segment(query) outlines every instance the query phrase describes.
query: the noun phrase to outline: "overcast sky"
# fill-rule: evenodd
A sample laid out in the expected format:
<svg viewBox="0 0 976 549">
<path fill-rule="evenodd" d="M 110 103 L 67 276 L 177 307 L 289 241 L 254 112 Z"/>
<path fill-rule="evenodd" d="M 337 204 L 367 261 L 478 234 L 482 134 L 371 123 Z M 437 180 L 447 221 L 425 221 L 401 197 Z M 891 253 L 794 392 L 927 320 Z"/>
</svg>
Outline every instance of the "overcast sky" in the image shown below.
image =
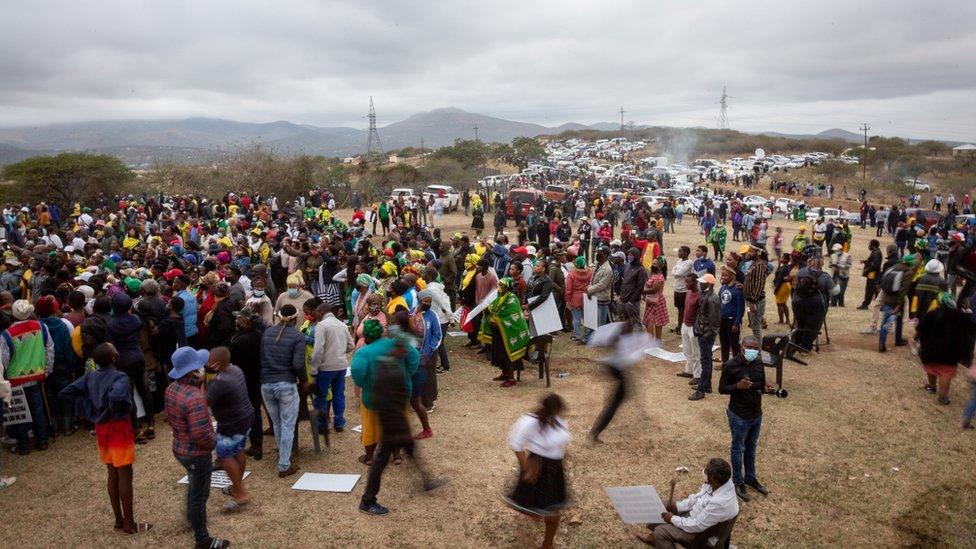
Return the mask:
<svg viewBox="0 0 976 549">
<path fill-rule="evenodd" d="M 812 133 L 836 126 L 855 131 L 866 120 L 877 134 L 976 141 L 976 2 L 955 0 L 938 4 L 892 0 L 785 2 L 740 0 L 626 1 L 348 1 L 53 1 L 8 0 L 0 3 L 0 127 L 98 119 L 216 117 L 255 122 L 282 120 L 319 125 L 364 127 L 369 95 L 374 97 L 381 126 L 421 111 L 450 106 L 494 116 L 551 125 L 567 122 L 618 121 L 621 105 L 636 124 L 716 127 L 722 85 L 728 85 L 730 122 L 734 129 Z"/>
</svg>

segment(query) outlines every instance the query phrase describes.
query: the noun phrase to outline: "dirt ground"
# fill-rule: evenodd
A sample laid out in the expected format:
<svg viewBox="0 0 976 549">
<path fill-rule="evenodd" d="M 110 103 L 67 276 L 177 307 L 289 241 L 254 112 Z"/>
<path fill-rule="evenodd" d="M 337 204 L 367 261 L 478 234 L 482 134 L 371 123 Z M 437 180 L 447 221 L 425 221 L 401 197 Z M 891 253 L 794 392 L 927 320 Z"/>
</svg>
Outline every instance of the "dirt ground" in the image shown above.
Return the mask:
<svg viewBox="0 0 976 549">
<path fill-rule="evenodd" d="M 549 390 L 529 369 L 518 387 L 503 390 L 490 380 L 497 373 L 483 359 L 462 348 L 465 338 L 449 338 L 452 373 L 439 377 L 440 397 L 431 419 L 435 437 L 420 444 L 421 454 L 435 473 L 452 479 L 446 489 L 424 496 L 409 462 L 387 468 L 379 501 L 392 509 L 388 518 L 372 518 L 356 511 L 366 478 L 349 494 L 300 492 L 289 489 L 298 478 L 277 479 L 273 439 L 267 437 L 265 460 L 249 463 L 250 477 L 246 482 L 255 502 L 238 515 L 221 514 L 222 494 L 210 495 L 210 532 L 246 547 L 278 547 L 298 545 L 377 547 L 530 547 L 541 542 L 542 526 L 511 511 L 498 500 L 515 476 L 515 459 L 506 442 L 509 425 L 551 389 L 569 402 L 568 418 L 574 436 L 566 466 L 576 505 L 562 525 L 556 544 L 567 547 L 637 547 L 634 528 L 620 522 L 602 488 L 649 483 L 665 494 L 675 467 L 687 466 L 691 472 L 680 477 L 677 492 L 682 495 L 699 488 L 701 468 L 710 456 L 729 457 L 727 398 L 716 393 L 699 402 L 689 402 L 687 381 L 674 375 L 682 365 L 649 358 L 631 371 L 634 390 L 597 447 L 587 443 L 585 437 L 610 387 L 591 351 L 570 343 L 566 335 L 558 336 L 551 365 L 569 377 L 554 378 Z M 739 547 L 806 546 L 971 546 L 976 538 L 973 462 L 976 434 L 957 428 L 970 388 L 960 374 L 951 390 L 951 406 L 940 406 L 922 389 L 923 377 L 917 362 L 904 347 L 879 356 L 876 338 L 858 334 L 869 314 L 855 309 L 863 296 L 864 279 L 854 275 L 847 293 L 847 308 L 832 309 L 828 318 L 831 342 L 805 366 L 787 362 L 784 384 L 791 394 L 787 400 L 766 397 L 758 458 L 758 475 L 772 493 L 743 504 L 732 540 Z M 185 488 L 176 482 L 185 473 L 171 455 L 169 430 L 160 422 L 156 441 L 138 448 L 135 469 L 136 519 L 155 523 L 153 532 L 133 538 L 114 532 L 105 490 L 105 472 L 97 457 L 94 440 L 83 432 L 58 440 L 48 451 L 24 457 L 3 455 L 4 473 L 20 477 L 16 485 L 0 493 L 4 516 L 1 539 L 11 546 L 187 546 L 193 538 L 181 513 Z M 362 452 L 357 433 L 334 434 L 331 447 L 318 456 L 312 452 L 308 424 L 303 424 L 296 462 L 303 472 L 366 473 L 355 458 Z M 665 237 L 665 249 L 673 265 L 675 246 L 701 244 L 693 218 Z M 873 230 L 855 229 L 854 262 L 864 259 Z M 451 232 L 468 227 L 470 220 L 455 213 L 437 222 Z M 350 380 L 346 395 L 348 427 L 360 423 Z M 775 306 L 766 307 L 770 333 L 784 330 L 775 323 Z M 777 219 L 770 224 L 787 228 L 787 243 L 797 224 Z M 678 337 L 668 334 L 663 346 L 676 352 Z"/>
</svg>

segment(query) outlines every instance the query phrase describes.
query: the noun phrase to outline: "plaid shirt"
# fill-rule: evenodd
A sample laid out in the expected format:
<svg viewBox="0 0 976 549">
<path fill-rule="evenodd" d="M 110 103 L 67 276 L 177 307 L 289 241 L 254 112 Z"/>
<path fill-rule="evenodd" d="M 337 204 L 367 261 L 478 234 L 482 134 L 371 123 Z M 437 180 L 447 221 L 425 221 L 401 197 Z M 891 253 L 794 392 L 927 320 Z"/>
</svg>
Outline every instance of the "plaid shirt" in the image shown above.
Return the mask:
<svg viewBox="0 0 976 549">
<path fill-rule="evenodd" d="M 165 409 L 166 421 L 171 425 L 173 432 L 173 442 L 172 449 L 174 454 L 188 456 L 209 455 L 215 446 L 216 437 L 206 402 L 206 397 L 200 385 L 186 376 L 168 385 L 165 395 Z"/>
</svg>

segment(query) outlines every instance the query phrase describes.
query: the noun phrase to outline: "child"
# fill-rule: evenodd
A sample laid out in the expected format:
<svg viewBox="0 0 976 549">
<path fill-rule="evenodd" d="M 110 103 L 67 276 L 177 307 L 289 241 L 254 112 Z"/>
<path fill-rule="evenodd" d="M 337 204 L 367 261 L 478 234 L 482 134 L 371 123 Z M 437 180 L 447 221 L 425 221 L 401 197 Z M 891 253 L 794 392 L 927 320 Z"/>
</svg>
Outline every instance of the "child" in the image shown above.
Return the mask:
<svg viewBox="0 0 976 549">
<path fill-rule="evenodd" d="M 129 413 L 133 403 L 130 392 L 128 376 L 113 367 L 120 355 L 112 343 L 102 343 L 93 350 L 93 358 L 98 368 L 84 375 L 60 392 L 59 398 L 67 405 L 73 405 L 77 415 L 94 424 L 97 443 L 101 461 L 107 465 L 108 481 L 108 492 L 115 519 L 114 529 L 130 534 L 146 532 L 152 529 L 152 523 L 135 523 L 133 516 L 133 464 L 135 460 L 135 438 Z"/>
</svg>

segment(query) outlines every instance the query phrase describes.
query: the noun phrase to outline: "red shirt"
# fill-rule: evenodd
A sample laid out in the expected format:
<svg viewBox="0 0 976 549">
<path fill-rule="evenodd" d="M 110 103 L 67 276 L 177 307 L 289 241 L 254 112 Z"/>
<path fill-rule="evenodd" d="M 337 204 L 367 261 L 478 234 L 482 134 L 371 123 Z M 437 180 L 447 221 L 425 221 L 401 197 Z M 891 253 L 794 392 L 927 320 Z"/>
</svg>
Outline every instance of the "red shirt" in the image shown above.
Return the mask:
<svg viewBox="0 0 976 549">
<path fill-rule="evenodd" d="M 166 421 L 171 425 L 173 432 L 172 450 L 176 455 L 193 456 L 209 455 L 215 446 L 216 436 L 209 414 L 205 394 L 200 386 L 186 376 L 168 385 L 165 394 L 165 409 Z"/>
<path fill-rule="evenodd" d="M 686 292 L 683 316 L 683 324 L 689 326 L 693 326 L 697 313 L 699 296 L 700 296 L 699 292 L 690 290 Z"/>
</svg>

